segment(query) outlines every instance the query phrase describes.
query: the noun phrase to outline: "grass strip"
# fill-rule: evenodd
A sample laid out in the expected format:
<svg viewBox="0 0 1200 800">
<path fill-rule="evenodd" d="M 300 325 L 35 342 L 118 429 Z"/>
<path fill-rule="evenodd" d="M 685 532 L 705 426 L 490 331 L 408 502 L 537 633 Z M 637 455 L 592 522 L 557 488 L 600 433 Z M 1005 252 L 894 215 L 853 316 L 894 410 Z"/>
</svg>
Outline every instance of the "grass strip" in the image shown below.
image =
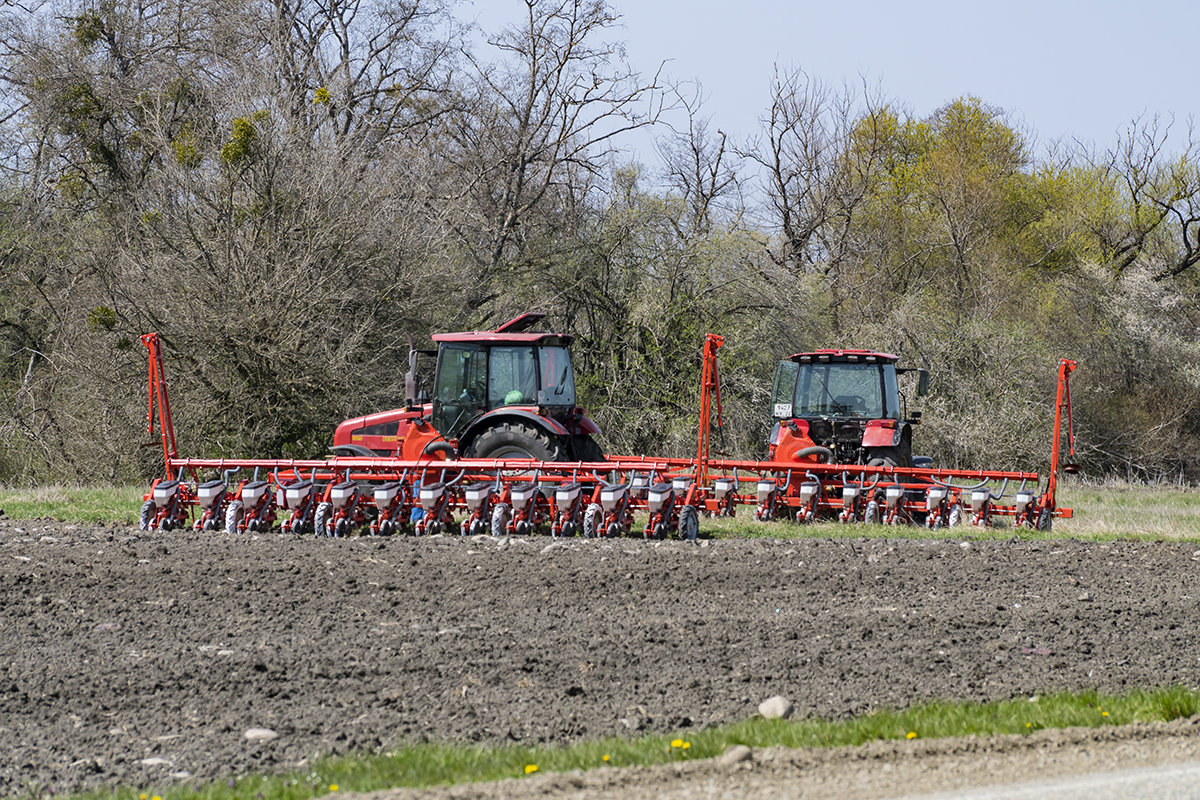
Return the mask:
<svg viewBox="0 0 1200 800">
<path fill-rule="evenodd" d="M 69 523 L 103 523 L 136 524 L 147 487 L 51 487 L 16 489 L 0 487 L 0 507 L 5 517 L 16 520 L 51 519 Z"/>
<path fill-rule="evenodd" d="M 1137 722 L 1169 721 L 1200 714 L 1200 692 L 1177 687 L 1153 690 L 1137 690 L 1121 695 L 1104 695 L 1093 692 L 1063 693 L 987 703 L 935 702 L 897 711 L 884 710 L 846 720 L 767 720 L 757 717 L 729 726 L 629 739 L 610 738 L 555 747 L 412 744 L 379 754 L 323 758 L 304 770 L 272 775 L 255 774 L 217 780 L 186 780 L 172 785 L 107 788 L 75 796 L 87 800 L 301 800 L 338 792 L 366 792 L 395 787 L 417 787 L 518 778 L 531 773 L 662 764 L 715 757 L 737 743 L 755 747 L 823 747 L 856 746 L 870 741 L 929 739 L 974 735 L 1027 734 L 1049 728 L 1117 726 Z M 51 793 L 30 786 L 27 797 L 49 797 Z"/>
</svg>

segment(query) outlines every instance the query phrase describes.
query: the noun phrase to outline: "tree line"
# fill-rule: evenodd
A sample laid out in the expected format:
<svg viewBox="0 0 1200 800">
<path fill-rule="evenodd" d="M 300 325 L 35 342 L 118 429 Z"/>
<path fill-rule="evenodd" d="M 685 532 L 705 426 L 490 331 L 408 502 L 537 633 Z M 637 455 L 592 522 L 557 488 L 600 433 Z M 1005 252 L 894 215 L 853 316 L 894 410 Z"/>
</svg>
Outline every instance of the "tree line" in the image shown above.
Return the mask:
<svg viewBox="0 0 1200 800">
<path fill-rule="evenodd" d="M 735 142 L 705 116 L 697 87 L 634 71 L 624 62 L 615 9 L 602 0 L 519 0 L 523 19 L 502 31 L 476 31 L 453 0 L 20 0 L 0 13 L 0 482 L 141 481 L 162 469 L 145 433 L 145 355 L 138 334 L 161 333 L 183 451 L 197 455 L 313 456 L 323 454 L 340 419 L 400 404 L 410 341 L 424 347 L 432 332 L 490 327 L 528 309 L 546 310 L 554 328 L 574 333 L 578 390 L 609 452 L 686 454 L 694 447 L 701 345 L 705 331 L 720 332 L 727 452 L 748 457 L 765 451 L 773 363 L 789 353 L 826 346 L 888 350 L 934 374 L 914 448 L 947 466 L 1045 468 L 1058 358 L 1078 359 L 1073 389 L 1081 459 L 1089 473 L 1191 480 L 1200 476 L 1188 453 L 1200 447 L 1197 269 L 1200 258 L 1200 164 L 1190 122 L 1139 117 L 1112 144 L 1042 143 L 981 98 L 961 97 L 922 117 L 876 88 L 832 84 L 792 67 L 768 76 L 772 99 L 754 136 Z M 655 137 L 655 164 L 634 163 L 623 149 L 634 131 Z"/>
</svg>

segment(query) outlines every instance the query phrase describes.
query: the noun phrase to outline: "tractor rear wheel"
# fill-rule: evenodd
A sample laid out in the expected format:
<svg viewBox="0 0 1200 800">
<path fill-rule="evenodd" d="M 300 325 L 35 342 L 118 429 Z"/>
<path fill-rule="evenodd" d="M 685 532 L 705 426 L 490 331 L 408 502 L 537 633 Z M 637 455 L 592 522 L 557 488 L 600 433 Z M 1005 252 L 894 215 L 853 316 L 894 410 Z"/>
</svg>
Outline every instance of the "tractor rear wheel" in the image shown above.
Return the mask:
<svg viewBox="0 0 1200 800">
<path fill-rule="evenodd" d="M 900 467 L 912 467 L 911 444 L 907 447 L 903 444 L 898 447 L 882 447 L 872 448 L 869 453 L 868 465 L 877 466 Z"/>
<path fill-rule="evenodd" d="M 517 422 L 503 422 L 493 428 L 484 431 L 474 438 L 464 451 L 464 456 L 468 458 L 525 458 L 543 461 L 562 461 L 567 459 L 567 449 L 563 440 Z"/>
</svg>

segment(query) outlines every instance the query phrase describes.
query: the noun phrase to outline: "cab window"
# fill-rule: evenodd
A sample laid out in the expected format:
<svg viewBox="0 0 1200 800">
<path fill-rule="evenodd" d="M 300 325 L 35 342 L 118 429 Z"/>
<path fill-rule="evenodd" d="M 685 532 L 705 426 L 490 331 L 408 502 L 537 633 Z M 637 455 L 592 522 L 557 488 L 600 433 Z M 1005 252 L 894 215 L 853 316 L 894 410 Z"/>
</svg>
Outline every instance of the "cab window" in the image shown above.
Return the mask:
<svg viewBox="0 0 1200 800">
<path fill-rule="evenodd" d="M 568 351 L 563 347 L 540 347 L 539 351 L 541 370 L 542 404 L 552 406 L 575 406 L 575 391 L 572 367 Z"/>
<path fill-rule="evenodd" d="M 537 405 L 537 364 L 534 347 L 516 346 L 499 346 L 491 348 L 489 359 L 488 390 L 488 408 L 494 408 L 507 405 Z"/>
<path fill-rule="evenodd" d="M 772 393 L 772 417 L 779 419 L 789 418 L 793 416 L 793 394 L 795 390 L 799 364 L 789 360 L 779 361 L 774 381 Z"/>
<path fill-rule="evenodd" d="M 448 438 L 453 438 L 472 418 L 486 409 L 486 357 L 482 348 L 460 345 L 444 345 L 439 352 L 432 421 L 436 429 Z"/>
</svg>

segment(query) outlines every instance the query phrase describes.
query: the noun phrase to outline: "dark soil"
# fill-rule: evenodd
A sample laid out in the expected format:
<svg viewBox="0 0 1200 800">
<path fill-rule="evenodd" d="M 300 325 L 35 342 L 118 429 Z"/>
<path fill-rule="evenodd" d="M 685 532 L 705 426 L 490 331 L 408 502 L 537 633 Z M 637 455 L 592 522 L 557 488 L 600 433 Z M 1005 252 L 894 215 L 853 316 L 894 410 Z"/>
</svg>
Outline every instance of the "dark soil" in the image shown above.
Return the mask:
<svg viewBox="0 0 1200 800">
<path fill-rule="evenodd" d="M 747 718 L 768 695 L 788 695 L 799 713 L 835 718 L 933 699 L 992 700 L 1062 689 L 1200 686 L 1200 555 L 1194 543 L 1155 543 L 767 540 L 675 542 L 454 538 L 315 540 L 274 534 L 242 537 L 0 520 L 0 795 L 114 784 L 154 785 L 294 767 L 319 754 L 378 748 L 419 739 L 531 743 L 698 728 Z M 249 728 L 271 728 L 279 737 L 264 741 L 245 738 Z"/>
</svg>

